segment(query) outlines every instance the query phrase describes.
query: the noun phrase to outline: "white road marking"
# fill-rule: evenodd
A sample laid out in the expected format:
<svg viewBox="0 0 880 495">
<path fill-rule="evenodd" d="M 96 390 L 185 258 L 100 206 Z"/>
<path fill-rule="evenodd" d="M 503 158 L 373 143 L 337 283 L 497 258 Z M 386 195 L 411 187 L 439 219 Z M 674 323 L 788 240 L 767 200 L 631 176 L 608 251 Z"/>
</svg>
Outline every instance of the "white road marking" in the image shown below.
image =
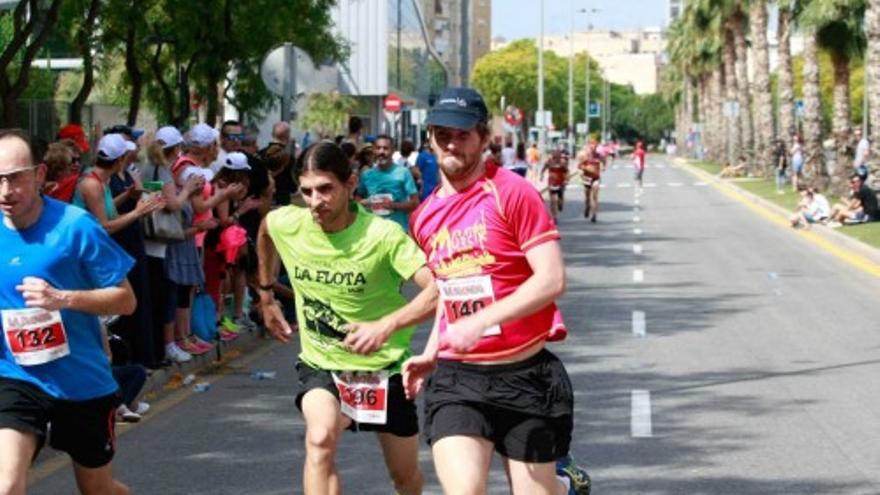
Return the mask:
<svg viewBox="0 0 880 495">
<path fill-rule="evenodd" d="M 617 186 L 619 188 L 628 188 L 632 186 L 630 183 L 618 183 Z"/>
<path fill-rule="evenodd" d="M 666 184 L 671 187 L 679 187 L 683 186 L 683 184 L 678 182 L 670 182 Z"/>
<path fill-rule="evenodd" d="M 633 272 L 633 282 L 636 283 L 642 283 L 644 280 L 644 271 L 641 269 L 635 269 Z"/>
<path fill-rule="evenodd" d="M 646 317 L 644 311 L 632 311 L 632 331 L 634 336 L 639 337 L 646 337 Z"/>
<path fill-rule="evenodd" d="M 642 229 L 638 228 L 635 228 L 633 231 L 634 234 L 637 235 L 641 235 L 642 233 Z"/>
<path fill-rule="evenodd" d="M 633 253 L 636 254 L 642 254 L 643 250 L 642 246 L 639 244 L 634 244 L 633 247 Z"/>
<path fill-rule="evenodd" d="M 642 186 L 645 188 L 653 188 L 657 187 L 657 184 L 655 183 L 646 183 Z"/>
<path fill-rule="evenodd" d="M 638 216 L 634 216 L 633 221 L 635 223 L 639 223 L 640 221 L 640 217 Z"/>
<path fill-rule="evenodd" d="M 646 390 L 632 390 L 631 399 L 631 436 L 635 438 L 648 438 L 652 437 L 652 423 L 651 412 L 650 391 Z"/>
<path fill-rule="evenodd" d="M 666 168 L 666 165 L 664 164 L 657 164 L 653 167 L 656 168 L 661 169 Z"/>
<path fill-rule="evenodd" d="M 708 184 L 704 182 L 696 182 L 692 185 L 696 186 L 701 187 L 707 186 Z"/>
</svg>

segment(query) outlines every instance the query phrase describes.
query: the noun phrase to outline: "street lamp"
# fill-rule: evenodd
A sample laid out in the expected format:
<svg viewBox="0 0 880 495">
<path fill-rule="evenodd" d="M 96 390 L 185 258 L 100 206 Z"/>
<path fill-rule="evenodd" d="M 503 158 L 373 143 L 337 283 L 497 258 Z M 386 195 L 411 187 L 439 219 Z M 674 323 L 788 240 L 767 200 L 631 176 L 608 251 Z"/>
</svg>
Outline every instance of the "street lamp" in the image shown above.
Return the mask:
<svg viewBox="0 0 880 495">
<path fill-rule="evenodd" d="M 584 118 L 585 122 L 585 136 L 584 143 L 588 144 L 589 140 L 590 124 L 590 91 L 591 87 L 590 74 L 589 38 L 589 33 L 591 30 L 591 25 L 589 19 L 590 14 L 595 14 L 601 12 L 597 9 L 593 8 L 582 8 L 577 11 L 577 13 L 581 13 L 586 15 L 587 23 L 587 34 L 585 48 L 585 63 L 586 67 L 585 84 L 585 100 L 584 104 L 585 114 Z"/>
<path fill-rule="evenodd" d="M 567 135 L 569 156 L 573 156 L 573 151 L 574 147 L 573 138 L 575 134 L 573 105 L 574 97 L 573 69 L 574 51 L 574 45 L 573 41 L 574 33 L 574 15 L 570 15 L 570 22 L 569 45 L 568 70 L 568 128 Z M 574 12 L 574 0 L 569 1 L 571 11 Z"/>
</svg>

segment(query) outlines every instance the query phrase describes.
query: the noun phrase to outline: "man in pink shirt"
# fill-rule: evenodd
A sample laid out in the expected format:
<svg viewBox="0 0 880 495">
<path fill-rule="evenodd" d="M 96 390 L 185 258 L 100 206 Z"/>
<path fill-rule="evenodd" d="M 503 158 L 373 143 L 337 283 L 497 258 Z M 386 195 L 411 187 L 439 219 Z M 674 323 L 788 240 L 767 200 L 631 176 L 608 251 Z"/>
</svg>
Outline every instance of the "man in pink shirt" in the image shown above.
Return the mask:
<svg viewBox="0 0 880 495">
<path fill-rule="evenodd" d="M 426 396 L 425 430 L 444 492 L 460 494 L 485 493 L 493 450 L 502 456 L 513 494 L 588 493 L 588 476 L 571 464 L 569 453 L 573 420 L 573 395 L 570 381 L 562 362 L 545 348 L 545 342 L 564 339 L 566 331 L 554 301 L 565 291 L 565 272 L 557 229 L 536 189 L 519 175 L 481 159 L 490 137 L 487 109 L 479 93 L 468 88 L 446 88 L 427 117 L 430 140 L 441 171 L 441 184 L 410 217 L 412 235 L 425 253 L 440 293 L 436 322 L 423 354 L 409 359 L 403 367 L 405 385 L 411 398 L 424 387 Z M 556 460 L 564 459 L 557 470 Z"/>
</svg>

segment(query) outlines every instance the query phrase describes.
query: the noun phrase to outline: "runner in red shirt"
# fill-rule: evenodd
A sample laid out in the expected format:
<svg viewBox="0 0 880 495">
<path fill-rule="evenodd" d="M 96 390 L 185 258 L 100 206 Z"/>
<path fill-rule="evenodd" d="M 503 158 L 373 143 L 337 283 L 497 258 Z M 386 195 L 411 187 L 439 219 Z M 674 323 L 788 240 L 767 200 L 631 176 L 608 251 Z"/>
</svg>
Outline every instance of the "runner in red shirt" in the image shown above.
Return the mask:
<svg viewBox="0 0 880 495">
<path fill-rule="evenodd" d="M 436 470 L 445 493 L 485 493 L 493 450 L 502 456 L 513 494 L 563 494 L 554 460 L 568 457 L 573 422 L 573 398 L 571 384 L 562 362 L 545 348 L 546 341 L 563 339 L 566 332 L 554 301 L 565 291 L 565 276 L 558 231 L 536 189 L 519 175 L 480 160 L 489 139 L 488 112 L 481 96 L 470 88 L 445 89 L 427 117 L 431 145 L 438 158 L 442 184 L 411 216 L 411 233 L 426 255 L 440 293 L 436 322 L 424 352 L 408 360 L 403 367 L 405 388 L 411 398 L 424 387 L 426 408 L 425 431 L 434 456 Z M 570 475 L 562 483 L 570 483 L 574 477 Z"/>
<path fill-rule="evenodd" d="M 558 149 L 552 152 L 550 159 L 545 164 L 541 174 L 542 181 L 545 173 L 549 171 L 548 180 L 548 191 L 550 199 L 550 211 L 554 222 L 563 209 L 564 203 L 564 194 L 568 179 L 568 157 L 562 154 Z"/>
<path fill-rule="evenodd" d="M 603 168 L 602 157 L 597 148 L 596 142 L 592 140 L 585 150 L 578 154 L 578 166 L 582 173 L 582 180 L 585 190 L 585 203 L 584 218 L 590 218 L 591 222 L 595 223 L 597 218 L 600 184 L 600 179 Z"/>
<path fill-rule="evenodd" d="M 640 139 L 636 144 L 635 150 L 633 152 L 634 176 L 635 174 L 636 191 L 638 195 L 642 192 L 642 180 L 646 162 L 646 154 L 643 143 Z"/>
</svg>

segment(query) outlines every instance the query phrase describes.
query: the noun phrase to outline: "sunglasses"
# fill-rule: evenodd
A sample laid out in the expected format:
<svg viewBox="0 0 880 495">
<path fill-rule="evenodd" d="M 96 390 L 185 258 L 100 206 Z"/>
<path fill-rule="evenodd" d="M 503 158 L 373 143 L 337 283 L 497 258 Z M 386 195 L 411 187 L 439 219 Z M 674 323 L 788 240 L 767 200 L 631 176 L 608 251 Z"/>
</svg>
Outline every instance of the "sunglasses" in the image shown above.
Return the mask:
<svg viewBox="0 0 880 495">
<path fill-rule="evenodd" d="M 28 177 L 29 173 L 36 169 L 36 166 L 24 166 L 4 173 L 0 173 L 0 185 L 4 180 L 11 185 L 14 184 L 20 184 Z"/>
<path fill-rule="evenodd" d="M 245 139 L 246 135 L 244 133 L 240 133 L 238 134 L 229 134 L 223 135 L 224 139 L 236 141 L 241 141 Z"/>
</svg>

